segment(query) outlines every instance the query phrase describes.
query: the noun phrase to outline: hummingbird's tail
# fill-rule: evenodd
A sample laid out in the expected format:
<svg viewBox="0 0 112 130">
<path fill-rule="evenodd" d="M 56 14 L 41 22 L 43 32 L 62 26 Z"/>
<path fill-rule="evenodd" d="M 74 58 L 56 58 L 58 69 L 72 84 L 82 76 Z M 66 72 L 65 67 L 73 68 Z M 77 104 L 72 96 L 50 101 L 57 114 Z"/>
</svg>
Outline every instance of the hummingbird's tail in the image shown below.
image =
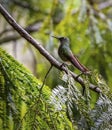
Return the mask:
<svg viewBox="0 0 112 130">
<path fill-rule="evenodd" d="M 71 63 L 78 69 L 83 73 L 88 74 L 90 73 L 89 69 L 84 66 L 84 65 L 80 63 L 77 57 L 73 55 L 71 58 Z"/>
</svg>

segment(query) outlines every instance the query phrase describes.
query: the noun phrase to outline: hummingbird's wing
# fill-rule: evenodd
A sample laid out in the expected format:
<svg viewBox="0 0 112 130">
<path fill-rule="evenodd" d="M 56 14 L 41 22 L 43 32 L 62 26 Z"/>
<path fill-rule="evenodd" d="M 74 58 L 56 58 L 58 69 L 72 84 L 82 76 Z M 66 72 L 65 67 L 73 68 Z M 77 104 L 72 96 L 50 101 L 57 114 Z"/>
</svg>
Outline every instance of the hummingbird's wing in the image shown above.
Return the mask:
<svg viewBox="0 0 112 130">
<path fill-rule="evenodd" d="M 78 69 L 82 72 L 84 73 L 89 71 L 85 66 L 81 64 L 77 57 L 73 55 L 72 50 L 71 52 L 70 48 L 66 48 L 65 51 L 66 58 L 69 60 L 67 61 L 69 61 Z"/>
</svg>

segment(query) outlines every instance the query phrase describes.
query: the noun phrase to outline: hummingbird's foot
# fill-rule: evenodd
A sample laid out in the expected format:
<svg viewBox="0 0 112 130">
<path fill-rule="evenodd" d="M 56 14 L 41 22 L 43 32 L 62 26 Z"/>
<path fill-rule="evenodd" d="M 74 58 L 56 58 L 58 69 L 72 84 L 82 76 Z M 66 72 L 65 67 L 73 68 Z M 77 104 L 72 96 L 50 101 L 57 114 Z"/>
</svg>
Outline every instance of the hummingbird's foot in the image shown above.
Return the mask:
<svg viewBox="0 0 112 130">
<path fill-rule="evenodd" d="M 85 74 L 83 75 L 91 75 L 91 71 L 86 71 L 81 73 L 77 76 L 76 77 L 77 80 L 81 75 Z"/>
<path fill-rule="evenodd" d="M 91 75 L 91 71 L 87 71 L 83 72 L 76 76 L 76 80 L 77 79 L 82 75 L 84 74 L 85 75 Z"/>
<path fill-rule="evenodd" d="M 65 67 L 68 65 L 66 63 L 62 63 L 60 66 L 61 69 L 63 65 Z"/>
<path fill-rule="evenodd" d="M 76 80 L 77 79 L 82 75 L 85 74 L 83 72 L 81 73 L 80 74 L 76 76 Z"/>
</svg>

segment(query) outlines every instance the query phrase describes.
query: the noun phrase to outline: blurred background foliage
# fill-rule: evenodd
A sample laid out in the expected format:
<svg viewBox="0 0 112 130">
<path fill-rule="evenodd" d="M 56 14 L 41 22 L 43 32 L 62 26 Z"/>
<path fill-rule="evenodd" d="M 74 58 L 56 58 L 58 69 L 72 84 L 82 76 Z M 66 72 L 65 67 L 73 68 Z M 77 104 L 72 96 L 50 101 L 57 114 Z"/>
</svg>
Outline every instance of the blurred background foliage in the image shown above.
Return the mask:
<svg viewBox="0 0 112 130">
<path fill-rule="evenodd" d="M 9 12 L 16 20 L 19 24 L 23 27 L 38 41 L 55 57 L 59 60 L 59 58 L 57 54 L 58 42 L 49 35 L 66 36 L 70 38 L 72 51 L 75 53 L 82 63 L 92 70 L 97 70 L 104 78 L 109 85 L 111 85 L 112 79 L 111 80 L 112 73 L 111 75 L 112 69 L 112 48 L 111 44 L 112 40 L 112 15 L 111 17 L 112 9 L 112 2 L 109 0 L 106 1 L 102 0 L 95 1 L 97 0 L 48 0 L 47 2 L 43 0 L 22 0 L 24 1 L 16 0 L 2 0 L 1 3 L 6 7 Z M 7 45 L 12 42 L 13 46 L 11 49 L 13 50 L 15 55 L 21 55 L 21 54 L 18 54 L 20 50 L 18 48 L 18 44 L 25 44 L 23 45 L 19 45 L 22 50 L 22 55 L 28 51 L 31 53 L 22 60 L 23 64 L 25 59 L 26 60 L 31 56 L 31 60 L 27 63 L 31 64 L 29 68 L 30 68 L 37 77 L 42 80 L 44 75 L 48 68 L 49 64 L 36 50 L 23 40 L 21 42 L 21 37 L 11 28 L 5 20 L 1 16 L 0 20 L 2 25 L 0 35 L 0 45 L 7 44 Z M 59 75 L 57 70 L 53 69 L 48 79 L 47 84 L 54 88 L 59 82 Z M 21 59 L 21 56 L 18 58 L 16 59 Z M 76 72 L 78 70 L 73 70 Z M 75 68 L 70 67 L 73 69 Z"/>
<path fill-rule="evenodd" d="M 0 2 L 21 26 L 46 48 L 52 56 L 53 55 L 57 60 L 61 61 L 57 53 L 57 50 L 59 45 L 58 41 L 52 38 L 51 35 L 60 36 L 64 36 L 69 37 L 71 43 L 70 45 L 72 50 L 80 60 L 83 64 L 93 71 L 97 71 L 97 73 L 101 74 L 106 83 L 103 80 L 98 78 L 98 81 L 94 82 L 100 87 L 105 87 L 103 91 L 104 93 L 108 92 L 108 88 L 106 84 L 107 83 L 112 91 L 112 89 L 112 52 L 112 14 L 112 0 L 49 0 L 45 1 L 45 0 L 1 0 Z M 0 16 L 0 47 L 5 49 L 9 53 L 19 61 L 28 67 L 38 79 L 42 81 L 44 80 L 44 77 L 50 66 L 50 63 L 33 47 L 17 34 L 15 30 L 10 26 L 4 18 Z M 84 110 L 89 111 L 88 108 L 84 108 L 86 104 L 78 104 L 83 116 L 79 122 L 86 126 L 81 127 L 87 128 L 86 124 L 84 121 L 84 117 L 88 117 L 89 114 L 94 120 L 96 126 L 100 129 L 100 124 L 104 118 L 106 120 L 107 113 L 102 114 L 103 109 L 99 107 L 101 105 L 107 107 L 106 110 L 111 107 L 111 101 L 101 97 L 98 101 L 95 110 L 91 111 L 88 115 L 84 115 Z M 62 89 L 66 94 L 66 87 L 64 88 L 59 86 L 60 85 L 66 84 L 61 78 L 60 71 L 54 68 L 53 68 L 47 78 L 46 84 L 52 89 L 58 86 L 57 89 L 53 89 L 52 99 L 54 103 L 58 105 L 59 101 L 54 102 L 55 99 L 53 97 L 56 94 L 60 95 L 65 96 L 60 90 Z M 21 100 L 27 100 L 27 97 L 29 102 L 22 103 L 17 107 L 23 107 L 22 112 L 23 116 L 25 112 L 25 105 L 32 105 L 35 99 L 31 98 L 30 95 L 38 96 L 38 91 L 36 87 L 32 91 L 32 87 L 29 83 L 27 86 L 31 86 L 27 90 L 23 90 L 27 88 L 19 88 L 18 93 L 27 93 L 26 98 Z M 43 115 L 43 119 L 40 123 L 44 122 L 43 128 L 44 126 L 52 128 L 53 126 L 52 119 L 49 120 L 49 113 L 46 113 L 44 117 Z M 46 109 L 45 110 L 46 102 L 38 104 L 34 106 L 34 110 L 30 109 L 30 111 L 35 111 L 36 108 L 39 107 L 40 111 L 45 113 Z M 73 95 L 77 96 L 77 100 L 82 103 L 85 102 L 82 98 L 80 100 L 81 95 L 74 84 L 74 88 L 72 88 L 74 91 Z M 58 119 L 61 125 L 56 127 L 62 129 L 62 125 L 63 129 L 71 127 L 71 123 L 66 119 L 65 112 L 64 114 L 66 121 L 64 125 L 68 122 L 68 126 L 65 127 L 61 123 L 62 119 L 59 113 L 59 117 Z M 91 104 L 91 108 L 93 108 L 96 102 L 98 95 L 91 91 L 92 98 Z M 51 94 L 50 90 L 47 88 L 44 96 L 46 97 L 41 99 L 47 102 L 48 96 L 46 100 L 47 94 Z M 76 110 L 73 110 L 74 114 L 78 113 L 77 119 L 75 119 L 79 121 L 81 115 L 77 111 L 76 107 L 77 103 L 74 106 Z M 73 67 L 74 66 L 69 66 L 70 69 L 79 75 L 80 72 Z M 8 64 L 9 68 L 7 68 L 9 75 L 13 70 L 12 66 L 12 71 L 8 70 L 13 63 L 13 59 Z M 11 103 L 12 103 L 10 106 L 14 106 L 12 101 L 12 99 L 10 99 L 10 95 L 8 95 Z M 33 116 L 29 112 L 28 119 L 29 119 Z M 99 111 L 99 120 L 97 120 L 96 117 Z M 19 70 L 23 69 L 24 71 L 22 73 L 25 71 L 23 67 L 19 66 Z M 14 95 L 13 99 L 14 98 L 18 98 L 18 95 Z M 48 110 L 53 111 L 50 105 Z M 50 122 L 49 127 L 45 123 Z M 26 80 L 25 77 L 22 79 L 20 81 Z M 30 76 L 29 81 L 33 82 Z M 56 117 L 55 112 L 51 113 Z M 15 108 L 10 108 L 15 112 Z M 38 117 L 39 121 L 42 113 Z M 109 115 L 112 111 L 109 109 Z M 13 82 L 14 78 L 15 77 L 11 77 Z M 2 84 L 4 84 L 4 80 L 3 78 Z M 16 117 L 20 117 L 20 115 L 16 115 Z M 108 121 L 104 126 L 108 125 Z M 3 63 L 7 63 L 8 59 L 7 60 Z M 72 122 L 73 125 L 77 122 Z M 3 76 L 0 72 L 1 78 Z M 15 103 L 18 104 L 19 100 Z M 38 84 L 41 84 L 39 80 Z M 19 86 L 18 82 L 16 86 Z M 96 80 L 95 78 L 91 80 Z M 72 121 L 74 118 L 72 116 Z M 45 122 L 44 121 L 45 117 L 46 119 Z M 64 106 L 63 102 L 62 107 Z M 7 66 L 7 64 L 3 64 Z M 27 74 L 30 72 L 26 72 Z M 24 84 L 24 82 L 21 83 Z M 24 127 L 24 121 L 23 124 Z"/>
</svg>

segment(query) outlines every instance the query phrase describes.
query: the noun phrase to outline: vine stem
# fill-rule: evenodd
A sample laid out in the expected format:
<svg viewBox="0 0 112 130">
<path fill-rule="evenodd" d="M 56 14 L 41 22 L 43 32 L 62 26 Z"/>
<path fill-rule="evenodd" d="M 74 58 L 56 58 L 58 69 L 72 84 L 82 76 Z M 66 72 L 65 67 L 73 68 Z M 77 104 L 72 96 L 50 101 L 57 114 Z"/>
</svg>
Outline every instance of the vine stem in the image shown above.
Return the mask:
<svg viewBox="0 0 112 130">
<path fill-rule="evenodd" d="M 45 84 L 46 79 L 52 68 L 52 66 L 53 68 L 52 63 L 46 74 L 43 81 L 42 85 L 40 89 L 40 95 L 41 93 L 41 92 Z"/>
</svg>

